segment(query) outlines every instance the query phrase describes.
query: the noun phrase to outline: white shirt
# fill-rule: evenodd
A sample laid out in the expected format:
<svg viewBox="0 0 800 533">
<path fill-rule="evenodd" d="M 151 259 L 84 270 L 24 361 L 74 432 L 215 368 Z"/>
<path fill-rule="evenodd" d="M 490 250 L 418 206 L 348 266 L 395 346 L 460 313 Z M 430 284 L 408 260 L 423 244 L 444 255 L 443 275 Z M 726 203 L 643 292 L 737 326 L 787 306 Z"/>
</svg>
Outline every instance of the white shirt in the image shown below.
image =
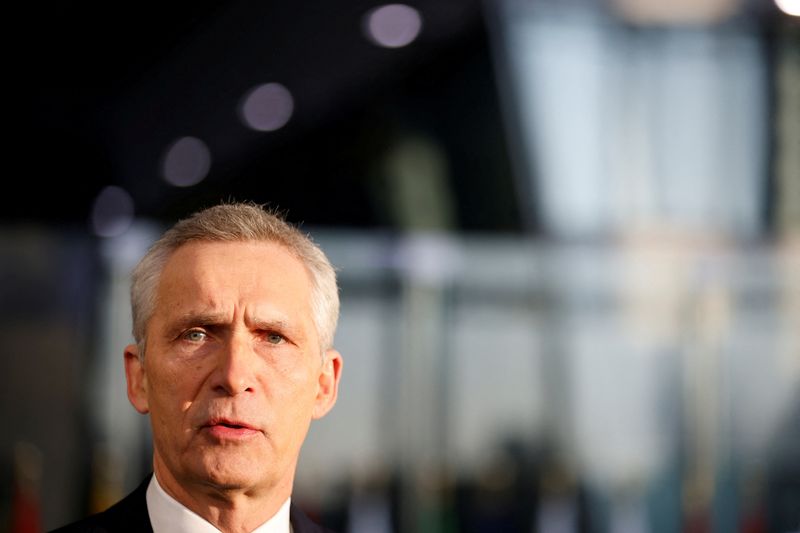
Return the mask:
<svg viewBox="0 0 800 533">
<path fill-rule="evenodd" d="M 146 499 L 149 517 L 154 533 L 219 533 L 218 529 L 209 522 L 180 503 L 164 491 L 154 474 L 147 488 Z M 291 533 L 290 514 L 290 504 L 291 498 L 289 498 L 272 518 L 255 529 L 252 533 Z"/>
</svg>

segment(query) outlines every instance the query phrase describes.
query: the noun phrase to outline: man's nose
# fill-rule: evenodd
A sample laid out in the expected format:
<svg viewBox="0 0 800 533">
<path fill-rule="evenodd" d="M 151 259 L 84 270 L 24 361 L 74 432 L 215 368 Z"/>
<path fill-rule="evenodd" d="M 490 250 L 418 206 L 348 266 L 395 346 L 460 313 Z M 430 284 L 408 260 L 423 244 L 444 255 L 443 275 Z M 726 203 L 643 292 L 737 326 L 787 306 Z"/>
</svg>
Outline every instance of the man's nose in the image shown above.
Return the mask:
<svg viewBox="0 0 800 533">
<path fill-rule="evenodd" d="M 253 392 L 255 384 L 255 376 L 256 356 L 249 341 L 245 336 L 233 334 L 228 340 L 219 354 L 218 366 L 215 376 L 213 385 L 215 390 L 233 396 L 246 392 Z"/>
</svg>

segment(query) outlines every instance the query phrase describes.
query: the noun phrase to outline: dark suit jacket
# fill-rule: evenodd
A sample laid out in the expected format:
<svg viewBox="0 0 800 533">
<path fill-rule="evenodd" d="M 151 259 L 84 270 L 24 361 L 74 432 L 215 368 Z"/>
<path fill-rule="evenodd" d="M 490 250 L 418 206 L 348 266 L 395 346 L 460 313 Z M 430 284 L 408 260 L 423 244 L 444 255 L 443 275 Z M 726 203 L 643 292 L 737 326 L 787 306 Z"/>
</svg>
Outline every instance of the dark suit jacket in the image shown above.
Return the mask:
<svg viewBox="0 0 800 533">
<path fill-rule="evenodd" d="M 152 527 L 149 518 L 146 501 L 146 492 L 150 479 L 149 475 L 132 493 L 116 504 L 104 511 L 55 530 L 51 533 L 152 533 Z M 290 508 L 290 521 L 294 533 L 332 533 L 330 530 L 320 527 L 304 514 L 293 502 Z"/>
</svg>

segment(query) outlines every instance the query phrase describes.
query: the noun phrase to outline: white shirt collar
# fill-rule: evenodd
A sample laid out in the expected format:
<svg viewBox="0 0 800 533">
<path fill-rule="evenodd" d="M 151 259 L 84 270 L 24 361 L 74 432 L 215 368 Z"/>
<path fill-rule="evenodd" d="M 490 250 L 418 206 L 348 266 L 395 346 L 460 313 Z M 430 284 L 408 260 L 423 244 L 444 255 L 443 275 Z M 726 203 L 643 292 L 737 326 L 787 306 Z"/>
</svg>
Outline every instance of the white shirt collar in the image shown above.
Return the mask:
<svg viewBox="0 0 800 533">
<path fill-rule="evenodd" d="M 218 529 L 209 522 L 183 505 L 168 494 L 159 484 L 155 475 L 153 475 L 146 491 L 146 498 L 149 517 L 154 533 L 219 533 Z M 292 533 L 290 522 L 290 504 L 291 498 L 289 498 L 272 518 L 255 529 L 252 533 Z"/>
</svg>

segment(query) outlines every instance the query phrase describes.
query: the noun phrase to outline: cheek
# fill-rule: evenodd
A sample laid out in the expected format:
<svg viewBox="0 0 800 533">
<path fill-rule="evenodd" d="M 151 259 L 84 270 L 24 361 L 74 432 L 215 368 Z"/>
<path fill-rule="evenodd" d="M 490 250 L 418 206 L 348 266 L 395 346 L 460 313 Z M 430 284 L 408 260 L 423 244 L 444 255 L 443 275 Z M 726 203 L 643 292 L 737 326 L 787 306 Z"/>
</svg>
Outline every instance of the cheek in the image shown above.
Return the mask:
<svg viewBox="0 0 800 533">
<path fill-rule="evenodd" d="M 259 384 L 262 394 L 257 395 L 267 404 L 266 409 L 282 419 L 296 420 L 301 417 L 314 395 L 314 381 L 308 368 L 304 365 L 276 364 L 265 369 L 259 377 Z"/>
<path fill-rule="evenodd" d="M 306 386 L 310 379 L 313 372 L 313 365 L 308 362 L 308 355 L 299 350 L 293 349 L 276 350 L 272 353 L 261 354 L 260 366 L 256 371 L 266 387 L 279 387 L 287 391 L 298 390 Z"/>
<path fill-rule="evenodd" d="M 310 413 L 317 395 L 318 381 L 318 372 L 315 372 L 313 368 L 305 368 L 295 372 L 285 381 L 287 388 L 287 398 L 284 400 L 291 406 L 289 410 L 295 419 L 304 419 L 310 416 Z"/>
<path fill-rule="evenodd" d="M 149 376 L 149 388 L 148 392 L 151 409 L 151 416 L 163 425 L 174 424 L 179 424 L 184 412 L 188 410 L 196 396 L 198 377 L 201 373 L 199 369 L 187 368 L 163 367 Z"/>
</svg>

